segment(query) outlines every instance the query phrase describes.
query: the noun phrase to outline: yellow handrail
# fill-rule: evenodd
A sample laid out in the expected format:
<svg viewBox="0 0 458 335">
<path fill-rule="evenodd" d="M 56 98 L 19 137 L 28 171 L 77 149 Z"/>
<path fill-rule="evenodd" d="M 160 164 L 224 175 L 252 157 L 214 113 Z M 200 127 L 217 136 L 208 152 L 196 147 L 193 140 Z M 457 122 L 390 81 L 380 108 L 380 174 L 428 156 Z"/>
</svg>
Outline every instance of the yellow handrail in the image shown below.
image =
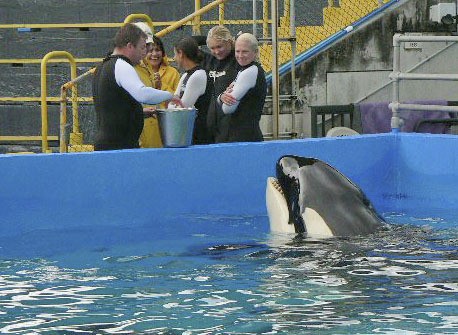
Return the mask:
<svg viewBox="0 0 458 335">
<path fill-rule="evenodd" d="M 47 96 L 47 63 L 49 59 L 61 57 L 69 60 L 71 68 L 71 77 L 72 79 L 76 78 L 77 71 L 76 68 L 76 63 L 73 56 L 69 52 L 63 51 L 54 51 L 50 52 L 43 57 L 41 64 L 41 106 L 42 128 L 42 151 L 46 153 L 50 152 L 48 144 L 48 119 Z M 73 129 L 77 131 L 79 127 L 78 122 L 78 118 L 77 114 L 78 110 L 77 105 L 77 92 L 76 88 L 72 91 L 73 102 L 72 100 L 73 112 L 73 116 L 74 122 Z"/>
<path fill-rule="evenodd" d="M 193 21 L 192 30 L 194 35 L 200 35 L 201 33 L 201 16 L 199 15 L 195 17 Z M 195 0 L 195 11 L 199 10 L 201 7 L 201 0 Z"/>
<path fill-rule="evenodd" d="M 224 21 L 224 17 L 225 5 L 224 3 L 221 3 L 219 6 L 218 19 L 219 17 L 219 25 L 223 25 Z"/>
<path fill-rule="evenodd" d="M 0 59 L 0 64 L 40 64 L 42 59 L 24 58 L 12 58 L 8 59 Z M 78 63 L 96 63 L 100 62 L 103 58 L 75 58 L 75 62 Z M 66 59 L 52 59 L 48 61 L 50 62 L 48 63 L 57 63 L 68 62 L 68 60 Z"/>
<path fill-rule="evenodd" d="M 126 22 L 118 22 L 116 23 L 57 23 L 35 24 L 0 24 L 0 29 L 18 29 L 22 28 L 39 29 L 52 29 L 85 28 L 117 28 L 122 26 Z M 176 21 L 153 21 L 154 27 L 166 27 L 171 25 Z M 224 20 L 225 24 L 241 24 L 247 20 L 244 19 L 240 20 L 234 19 L 229 20 Z M 219 20 L 202 20 L 200 25 L 213 25 L 218 24 Z M 194 22 L 188 22 L 184 25 L 194 25 Z"/>
<path fill-rule="evenodd" d="M 123 23 L 125 24 L 128 23 L 132 22 L 136 20 L 142 20 L 146 22 L 149 26 L 154 34 L 154 25 L 152 20 L 147 14 L 137 13 L 135 14 L 131 14 L 126 17 Z"/>
<path fill-rule="evenodd" d="M 159 38 L 177 29 L 188 22 L 192 20 L 196 17 L 207 12 L 211 9 L 223 3 L 228 0 L 216 0 L 211 3 L 205 6 L 191 14 L 180 20 L 176 22 L 168 27 L 163 29 L 156 34 Z"/>
<path fill-rule="evenodd" d="M 60 135 L 61 139 L 60 144 L 60 153 L 67 152 L 66 135 L 66 125 L 67 93 L 68 89 L 73 89 L 73 95 L 76 91 L 76 84 L 95 72 L 96 68 L 94 67 L 81 75 L 75 78 L 61 86 L 60 111 Z M 79 144 L 83 144 L 82 133 L 74 130 L 73 134 L 71 134 L 70 141 L 71 145 Z M 72 95 L 72 102 L 76 101 Z M 91 101 L 93 100 L 91 97 Z M 74 124 L 75 126 L 75 119 Z"/>
<path fill-rule="evenodd" d="M 0 97 L 0 102 L 42 102 L 41 97 L 21 97 L 17 96 L 19 97 Z M 90 102 L 94 101 L 92 96 L 88 97 L 78 97 L 77 101 L 80 102 Z M 52 102 L 56 103 L 61 101 L 61 97 L 55 97 L 57 96 L 52 97 L 48 96 L 46 99 L 47 102 Z"/>
</svg>

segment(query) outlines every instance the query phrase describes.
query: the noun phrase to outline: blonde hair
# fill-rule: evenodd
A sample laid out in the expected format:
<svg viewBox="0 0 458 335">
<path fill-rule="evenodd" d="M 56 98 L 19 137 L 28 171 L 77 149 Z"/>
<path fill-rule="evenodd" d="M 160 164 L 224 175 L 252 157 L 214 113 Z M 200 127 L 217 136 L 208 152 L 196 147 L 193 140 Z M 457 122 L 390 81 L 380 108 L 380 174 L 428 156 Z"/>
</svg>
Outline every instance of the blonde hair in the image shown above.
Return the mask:
<svg viewBox="0 0 458 335">
<path fill-rule="evenodd" d="M 238 34 L 237 41 L 243 41 L 248 42 L 253 51 L 258 52 L 258 41 L 254 35 L 250 33 L 243 33 L 239 35 Z"/>
<path fill-rule="evenodd" d="M 234 42 L 234 38 L 231 34 L 230 31 L 224 26 L 220 25 L 214 27 L 210 29 L 207 35 L 207 46 L 210 39 L 213 39 L 217 41 L 221 41 L 230 42 L 233 46 Z"/>
</svg>

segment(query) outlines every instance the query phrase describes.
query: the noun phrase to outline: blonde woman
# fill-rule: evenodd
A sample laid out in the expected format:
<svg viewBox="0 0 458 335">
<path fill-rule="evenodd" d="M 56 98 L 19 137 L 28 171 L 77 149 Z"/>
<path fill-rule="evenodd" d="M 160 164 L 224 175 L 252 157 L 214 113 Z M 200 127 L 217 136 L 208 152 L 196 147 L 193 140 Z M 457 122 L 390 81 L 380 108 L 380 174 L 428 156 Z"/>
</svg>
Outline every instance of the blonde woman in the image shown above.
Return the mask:
<svg viewBox="0 0 458 335">
<path fill-rule="evenodd" d="M 209 133 L 212 138 L 212 142 L 225 142 L 227 138 L 227 126 L 230 120 L 231 116 L 222 112 L 221 105 L 217 103 L 217 98 L 223 93 L 230 83 L 234 81 L 238 71 L 238 67 L 234 52 L 234 39 L 229 30 L 223 26 L 216 26 L 208 31 L 206 42 L 211 54 L 207 54 L 202 66 L 207 72 L 212 84 L 211 93 L 211 97 L 207 114 L 207 125 Z"/>
<path fill-rule="evenodd" d="M 239 35 L 235 43 L 235 57 L 239 66 L 239 71 L 236 78 L 220 96 L 218 100 L 222 106 L 222 110 L 225 115 L 231 115 L 230 121 L 225 132 L 227 135 L 225 142 L 256 141 L 262 141 L 263 138 L 259 123 L 264 105 L 267 89 L 265 73 L 260 64 L 256 61 L 258 56 L 258 42 L 254 35 L 247 33 Z"/>
<path fill-rule="evenodd" d="M 151 30 L 147 24 L 143 22 L 134 23 L 147 34 L 147 45 L 148 49 L 146 57 L 142 60 L 140 64 L 135 67 L 141 79 L 145 85 L 158 89 L 174 93 L 178 85 L 180 79 L 180 75 L 177 69 L 168 64 L 168 62 L 163 43 L 159 38 L 153 35 Z M 144 119 L 144 127 L 140 139 L 140 146 L 143 148 L 157 148 L 163 146 L 160 136 L 158 121 L 155 116 L 151 116 Z M 166 108 L 165 102 L 157 106 L 151 106 L 148 110 L 153 111 L 157 107 L 162 108 Z"/>
</svg>

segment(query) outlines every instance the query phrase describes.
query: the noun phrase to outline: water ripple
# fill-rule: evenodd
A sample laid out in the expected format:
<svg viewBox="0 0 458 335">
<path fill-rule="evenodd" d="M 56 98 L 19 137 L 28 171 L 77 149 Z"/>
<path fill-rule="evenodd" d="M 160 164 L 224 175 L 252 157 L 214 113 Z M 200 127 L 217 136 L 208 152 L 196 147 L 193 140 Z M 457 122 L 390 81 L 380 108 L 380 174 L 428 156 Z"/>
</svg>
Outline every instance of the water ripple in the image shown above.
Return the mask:
<svg viewBox="0 0 458 335">
<path fill-rule="evenodd" d="M 0 260 L 0 333 L 36 335 L 111 334 L 162 334 L 167 335 L 222 334 L 321 334 L 458 334 L 457 302 L 458 284 L 458 230 L 450 228 L 445 220 L 431 215 L 414 223 L 419 225 L 427 223 L 429 227 L 404 225 L 372 236 L 339 239 L 319 240 L 265 236 L 265 242 L 231 241 L 223 238 L 217 244 L 207 241 L 212 235 L 196 232 L 185 242 L 191 247 L 180 253 L 164 243 L 163 250 L 157 246 L 134 246 L 117 251 L 115 247 L 92 254 L 96 259 L 87 260 L 88 268 L 74 269 L 61 262 L 40 259 L 26 260 Z M 250 223 L 246 218 L 238 217 L 230 225 L 246 230 Z M 436 224 L 447 227 L 447 231 L 433 229 Z M 229 218 L 217 217 L 216 223 L 221 224 Z M 412 218 L 392 215 L 401 220 Z"/>
</svg>

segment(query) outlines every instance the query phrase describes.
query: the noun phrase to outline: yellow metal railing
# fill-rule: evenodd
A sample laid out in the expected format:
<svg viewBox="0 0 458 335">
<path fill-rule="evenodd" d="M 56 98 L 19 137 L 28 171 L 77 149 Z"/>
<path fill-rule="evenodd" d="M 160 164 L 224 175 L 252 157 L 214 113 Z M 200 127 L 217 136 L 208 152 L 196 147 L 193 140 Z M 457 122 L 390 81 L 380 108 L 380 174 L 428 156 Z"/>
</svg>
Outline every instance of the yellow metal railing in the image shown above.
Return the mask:
<svg viewBox="0 0 458 335">
<path fill-rule="evenodd" d="M 216 7 L 228 0 L 216 0 L 211 3 L 197 10 L 193 13 L 165 28 L 160 31 L 156 34 L 159 38 L 179 28 L 188 23 L 193 21 L 194 19 Z M 218 22 L 213 21 L 207 21 L 210 22 L 215 22 L 211 24 L 214 24 Z"/>
<path fill-rule="evenodd" d="M 138 14 L 131 14 L 126 17 L 123 23 L 123 24 L 132 22 L 137 21 L 143 21 L 147 23 L 152 30 L 153 34 L 154 32 L 154 24 L 151 18 L 146 14 L 136 13 Z"/>
<path fill-rule="evenodd" d="M 68 151 L 67 140 L 66 142 L 67 136 L 67 93 L 69 89 L 72 89 L 72 106 L 77 106 L 78 97 L 77 96 L 77 83 L 83 80 L 95 72 L 95 68 L 92 69 L 77 77 L 72 77 L 73 79 L 61 86 L 60 111 L 60 142 L 59 151 L 63 153 Z M 70 135 L 70 145 L 75 148 L 79 147 L 81 151 L 92 151 L 94 146 L 83 146 L 83 134 L 79 132 L 79 118 L 78 120 L 79 113 L 73 109 L 73 131 Z M 93 101 L 92 97 L 85 101 Z M 71 150 L 75 152 L 79 150 Z"/>
<path fill-rule="evenodd" d="M 76 67 L 76 63 L 73 56 L 69 53 L 65 51 L 54 51 L 45 55 L 42 60 L 41 65 L 41 107 L 42 129 L 42 151 L 46 153 L 50 152 L 48 144 L 48 120 L 47 89 L 47 64 L 49 59 L 56 58 L 66 58 L 70 62 L 71 72 L 71 77 L 72 79 L 76 78 L 77 72 Z M 81 134 L 80 138 L 82 139 L 82 135 L 79 131 L 78 111 L 77 92 L 76 86 L 72 91 L 73 113 L 73 134 Z"/>
</svg>

